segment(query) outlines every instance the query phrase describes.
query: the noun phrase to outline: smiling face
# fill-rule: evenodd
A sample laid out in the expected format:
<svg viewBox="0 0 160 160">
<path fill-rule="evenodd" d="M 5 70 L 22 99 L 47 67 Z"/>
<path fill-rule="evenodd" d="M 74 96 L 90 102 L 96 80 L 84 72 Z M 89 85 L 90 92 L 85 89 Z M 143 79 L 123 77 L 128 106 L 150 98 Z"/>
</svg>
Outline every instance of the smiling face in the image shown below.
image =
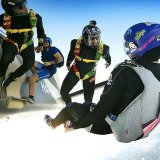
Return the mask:
<svg viewBox="0 0 160 160">
<path fill-rule="evenodd" d="M 49 46 L 49 42 L 48 41 L 44 41 L 43 43 L 43 47 L 46 48 L 50 47 Z"/>
</svg>

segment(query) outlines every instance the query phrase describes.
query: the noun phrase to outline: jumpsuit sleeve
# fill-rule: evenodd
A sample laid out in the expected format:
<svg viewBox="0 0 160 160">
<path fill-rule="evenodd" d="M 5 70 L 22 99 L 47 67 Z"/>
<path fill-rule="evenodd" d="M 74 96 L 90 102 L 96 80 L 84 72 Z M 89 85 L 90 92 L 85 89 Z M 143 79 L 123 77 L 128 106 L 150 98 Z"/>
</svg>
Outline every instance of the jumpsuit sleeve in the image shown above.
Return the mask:
<svg viewBox="0 0 160 160">
<path fill-rule="evenodd" d="M 70 49 L 67 59 L 66 64 L 66 66 L 70 66 L 70 65 L 75 57 L 74 53 L 74 49 L 76 44 L 76 40 L 72 40 L 71 42 Z"/>
<path fill-rule="evenodd" d="M 1 14 L 0 17 L 0 27 L 4 26 L 3 25 L 3 15 L 5 14 Z"/>
<path fill-rule="evenodd" d="M 111 64 L 111 59 L 109 47 L 110 46 L 104 45 L 103 56 L 102 56 L 105 60 L 107 62 L 108 66 Z"/>
<path fill-rule="evenodd" d="M 109 112 L 110 113 L 111 111 L 117 103 L 119 99 L 123 93 L 125 86 L 126 78 L 123 73 L 123 70 L 119 70 L 112 78 L 112 80 L 108 79 L 105 86 L 102 95 L 101 93 L 100 99 L 93 111 L 88 114 L 84 117 L 75 122 L 74 126 L 74 129 L 83 128 L 90 126 L 90 125 L 95 123 L 98 119 L 105 119 L 105 118 Z"/>
<path fill-rule="evenodd" d="M 37 18 L 37 27 L 36 25 L 37 29 L 37 34 L 38 42 L 38 46 L 43 46 L 43 40 L 45 36 L 45 34 L 43 26 L 42 17 L 38 14 L 36 14 Z"/>
</svg>

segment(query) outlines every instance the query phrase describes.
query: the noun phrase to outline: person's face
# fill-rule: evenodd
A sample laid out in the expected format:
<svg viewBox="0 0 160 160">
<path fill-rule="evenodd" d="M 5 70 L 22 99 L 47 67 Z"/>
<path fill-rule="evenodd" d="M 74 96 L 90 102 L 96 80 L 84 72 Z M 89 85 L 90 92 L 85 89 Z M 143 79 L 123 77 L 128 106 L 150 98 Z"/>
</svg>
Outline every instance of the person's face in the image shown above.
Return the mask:
<svg viewBox="0 0 160 160">
<path fill-rule="evenodd" d="M 98 45 L 99 37 L 91 37 L 90 41 L 91 39 L 91 45 L 96 46 Z"/>
<path fill-rule="evenodd" d="M 29 13 L 28 9 L 25 3 L 23 4 L 13 8 L 13 11 L 15 15 L 20 16 L 25 15 Z"/>
<path fill-rule="evenodd" d="M 98 36 L 89 36 L 88 38 L 89 42 L 89 46 L 96 47 L 98 47 L 100 42 L 100 37 Z"/>
<path fill-rule="evenodd" d="M 45 41 L 43 44 L 44 49 L 45 48 L 49 47 L 49 42 Z"/>
</svg>

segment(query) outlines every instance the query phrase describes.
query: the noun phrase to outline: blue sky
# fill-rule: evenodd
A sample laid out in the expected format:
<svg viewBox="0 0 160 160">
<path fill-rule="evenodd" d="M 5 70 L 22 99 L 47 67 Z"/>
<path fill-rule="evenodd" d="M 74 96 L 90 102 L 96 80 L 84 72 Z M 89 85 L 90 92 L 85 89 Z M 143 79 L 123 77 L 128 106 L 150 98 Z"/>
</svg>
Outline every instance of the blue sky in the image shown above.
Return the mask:
<svg viewBox="0 0 160 160">
<path fill-rule="evenodd" d="M 28 3 L 30 8 L 34 9 L 38 13 L 42 16 L 44 25 L 45 33 L 53 39 L 53 44 L 61 50 L 64 55 L 66 60 L 70 46 L 70 41 L 74 38 L 80 38 L 83 27 L 88 24 L 89 21 L 93 19 L 97 21 L 97 26 L 101 29 L 102 33 L 101 36 L 104 43 L 110 46 L 110 52 L 112 59 L 112 66 L 119 62 L 124 60 L 126 57 L 123 48 L 123 35 L 126 30 L 132 25 L 136 23 L 149 21 L 154 22 L 160 23 L 160 16 L 159 12 L 160 4 L 159 0 L 133 0 L 135 1 L 127 0 L 47 0 L 29 0 Z"/>
<path fill-rule="evenodd" d="M 71 39 L 78 38 L 81 34 L 83 27 L 88 24 L 89 20 L 95 19 L 97 22 L 97 26 L 101 29 L 102 33 L 102 38 L 103 42 L 109 45 L 111 52 L 110 52 L 113 57 L 113 61 L 117 59 L 117 60 L 124 56 L 117 56 L 122 54 L 124 54 L 123 49 L 123 35 L 127 28 L 136 23 L 150 21 L 159 23 L 160 20 L 159 13 L 160 4 L 158 0 L 136 0 L 132 1 L 128 0 L 47 0 L 28 0 L 29 7 L 34 9 L 38 13 L 42 16 L 45 30 L 46 34 L 52 38 L 55 46 L 59 47 L 65 56 L 67 57 Z"/>
<path fill-rule="evenodd" d="M 48 36 L 51 36 L 53 39 L 53 43 L 62 50 L 63 54 L 67 56 L 70 45 L 70 41 L 74 38 L 78 38 L 81 34 L 83 27 L 88 24 L 89 20 L 95 19 L 97 22 L 97 26 L 101 29 L 102 33 L 102 40 L 110 46 L 111 54 L 113 58 L 113 62 L 120 61 L 123 59 L 123 35 L 127 28 L 136 23 L 150 21 L 159 23 L 160 19 L 159 14 L 160 3 L 156 0 L 136 0 L 132 1 L 128 0 L 53 0 L 49 1 L 43 0 L 34 0 L 32 1 L 28 1 L 31 8 L 32 8 L 43 17 L 44 27 Z"/>
</svg>

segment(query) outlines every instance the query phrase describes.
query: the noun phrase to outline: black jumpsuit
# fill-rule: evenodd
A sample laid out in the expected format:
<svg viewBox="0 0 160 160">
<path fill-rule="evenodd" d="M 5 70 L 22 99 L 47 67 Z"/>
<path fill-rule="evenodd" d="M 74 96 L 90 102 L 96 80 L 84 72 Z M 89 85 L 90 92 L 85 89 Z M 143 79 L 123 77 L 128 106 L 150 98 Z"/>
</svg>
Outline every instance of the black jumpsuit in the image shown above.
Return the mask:
<svg viewBox="0 0 160 160">
<path fill-rule="evenodd" d="M 90 132 L 97 134 L 106 134 L 111 133 L 111 131 L 110 127 L 105 120 L 106 116 L 110 113 L 117 116 L 131 103 L 140 93 L 142 93 L 144 86 L 140 78 L 136 72 L 131 68 L 127 66 L 123 63 L 117 67 L 112 71 L 111 75 L 112 75 L 106 82 L 106 84 L 100 98 L 99 102 L 94 107 L 93 111 L 91 112 L 90 113 L 90 108 L 91 104 L 70 103 L 63 109 L 60 112 L 55 118 L 53 121 L 53 127 L 55 127 L 61 124 L 66 122 L 67 120 L 71 120 L 74 129 L 83 128 L 87 127 L 93 124 Z M 160 81 L 160 64 L 152 63 L 148 64 L 143 64 L 144 67 L 152 72 L 156 78 Z"/>
<path fill-rule="evenodd" d="M 123 111 L 128 105 L 131 102 L 143 91 L 144 87 L 144 86 L 140 78 L 134 70 L 129 67 L 128 67 L 121 65 L 120 66 L 113 70 L 112 73 L 112 79 L 107 81 L 105 87 L 98 103 L 94 110 L 85 116 L 84 116 L 77 121 L 74 125 L 75 129 L 79 128 L 83 128 L 93 124 L 92 129 L 91 127 L 91 132 L 99 134 L 105 134 L 109 132 L 109 126 L 105 120 L 105 117 L 110 113 L 114 113 L 112 114 L 117 115 Z M 144 67 L 152 72 L 156 78 L 160 81 L 160 64 L 152 63 L 148 64 L 143 64 Z"/>
<path fill-rule="evenodd" d="M 69 94 L 69 93 L 77 83 L 78 83 L 79 79 L 75 74 L 73 70 L 73 67 L 71 67 L 71 68 L 64 80 L 62 84 L 61 90 L 60 92 L 62 97 L 66 104 L 68 104 L 70 101 L 71 103 L 71 98 Z M 88 102 L 92 102 L 95 86 L 95 81 L 89 82 L 94 76 L 95 78 L 95 74 L 89 78 L 83 81 L 84 96 L 84 100 Z M 96 48 L 93 48 L 82 43 L 81 46 L 81 48 L 79 56 L 82 58 L 88 59 L 95 60 L 95 58 L 97 50 Z M 94 62 L 88 63 L 86 63 L 82 61 L 76 61 L 76 65 L 80 73 L 82 79 L 89 71 L 91 71 L 94 67 Z M 71 41 L 71 45 L 70 50 L 68 56 L 66 65 L 69 66 L 71 64 L 75 57 L 74 51 L 77 40 L 78 39 L 74 39 Z M 102 56 L 106 61 L 109 64 L 111 64 L 111 58 L 109 52 L 109 46 L 108 46 L 104 44 L 103 51 L 103 56 Z"/>
<path fill-rule="evenodd" d="M 13 43 L 5 41 L 3 41 L 2 46 L 2 57 L 0 61 L 0 74 L 4 76 L 9 65 L 14 59 L 16 54 L 18 54 L 18 51 L 16 45 L 13 44 Z M 27 46 L 27 48 L 23 50 L 22 51 L 20 54 L 21 55 L 23 60 L 23 64 L 11 75 L 15 78 L 22 76 L 25 72 L 26 72 L 34 65 L 35 59 L 34 44 L 30 44 L 32 45 Z M 29 15 L 26 15 L 22 16 L 12 16 L 11 19 L 11 28 L 9 29 L 21 29 L 32 28 L 30 22 L 30 17 Z M 31 31 L 30 30 L 27 34 L 21 33 L 9 34 L 8 37 L 18 44 L 18 46 L 20 49 L 22 45 L 27 41 L 31 39 L 32 39 L 33 35 Z M 43 26 L 42 22 L 42 18 L 40 15 L 36 14 L 37 20 L 37 26 L 36 24 L 37 32 L 37 39 L 44 38 L 45 35 Z M 0 27 L 3 27 L 3 20 L 4 14 L 0 15 Z M 41 46 L 44 44 L 40 43 L 37 45 Z"/>
</svg>

